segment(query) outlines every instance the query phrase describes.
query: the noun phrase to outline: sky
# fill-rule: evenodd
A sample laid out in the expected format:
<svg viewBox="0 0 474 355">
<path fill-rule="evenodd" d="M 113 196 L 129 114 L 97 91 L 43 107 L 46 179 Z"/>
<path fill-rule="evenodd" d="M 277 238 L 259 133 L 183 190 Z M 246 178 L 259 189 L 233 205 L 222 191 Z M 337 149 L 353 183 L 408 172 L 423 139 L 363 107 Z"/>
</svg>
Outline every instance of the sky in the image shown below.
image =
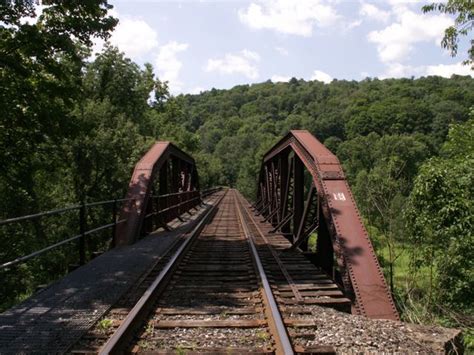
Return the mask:
<svg viewBox="0 0 474 355">
<path fill-rule="evenodd" d="M 213 88 L 224 89 L 241 84 L 248 84 L 267 81 L 287 81 L 293 77 L 330 83 L 333 79 L 362 80 L 367 77 L 390 78 L 435 75 L 449 77 L 453 74 L 474 76 L 474 71 L 461 63 L 467 58 L 468 40 L 462 39 L 458 56 L 453 58 L 440 44 L 445 28 L 453 23 L 453 17 L 433 12 L 424 15 L 421 9 L 425 1 L 387 0 L 370 1 L 362 0 L 263 0 L 239 1 L 217 0 L 211 1 L 109 0 L 115 8 L 110 12 L 120 20 L 109 41 L 139 65 L 151 63 L 159 79 L 168 81 L 172 94 L 197 93 Z M 103 44 L 97 40 L 94 49 L 99 51 Z"/>
</svg>

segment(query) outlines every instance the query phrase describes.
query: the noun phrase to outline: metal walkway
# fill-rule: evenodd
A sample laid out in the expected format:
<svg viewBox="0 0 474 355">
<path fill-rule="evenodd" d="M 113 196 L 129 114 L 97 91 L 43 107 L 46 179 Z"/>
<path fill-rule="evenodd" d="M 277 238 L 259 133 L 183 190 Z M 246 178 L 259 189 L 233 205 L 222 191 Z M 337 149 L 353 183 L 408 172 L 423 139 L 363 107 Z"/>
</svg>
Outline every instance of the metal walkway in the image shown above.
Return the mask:
<svg viewBox="0 0 474 355">
<path fill-rule="evenodd" d="M 30 298 L 0 315 L 0 354 L 25 352 L 58 353 L 64 352 L 76 341 L 125 293 L 129 290 L 146 270 L 159 259 L 179 236 L 193 227 L 196 221 L 212 203 L 213 199 L 206 201 L 207 205 L 198 208 L 198 212 L 191 215 L 186 214 L 182 216 L 183 222 L 176 220 L 170 226 L 174 227 L 171 232 L 161 231 L 150 235 L 132 245 L 111 250 L 105 253 L 34 295 Z"/>
</svg>

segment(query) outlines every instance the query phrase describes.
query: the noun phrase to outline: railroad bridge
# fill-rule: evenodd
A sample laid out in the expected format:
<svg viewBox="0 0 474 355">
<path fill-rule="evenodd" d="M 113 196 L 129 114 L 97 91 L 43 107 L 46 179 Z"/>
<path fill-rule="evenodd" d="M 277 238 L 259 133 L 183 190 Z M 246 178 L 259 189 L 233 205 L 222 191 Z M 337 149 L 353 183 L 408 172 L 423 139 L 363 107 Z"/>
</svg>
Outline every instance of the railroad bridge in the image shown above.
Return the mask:
<svg viewBox="0 0 474 355">
<path fill-rule="evenodd" d="M 79 233 L 28 255 L 21 255 L 0 265 L 1 272 L 13 272 L 24 263 L 71 244 L 76 245 L 80 267 L 0 315 L 0 353 L 122 353 L 126 352 L 183 353 L 327 353 L 357 351 L 444 351 L 447 341 L 457 336 L 452 331 L 402 324 L 338 158 L 307 131 L 291 131 L 263 156 L 257 186 L 257 200 L 251 203 L 235 189 L 218 187 L 200 190 L 197 167 L 193 158 L 169 142 L 157 142 L 136 165 L 125 197 L 119 200 L 97 202 L 1 221 L 0 226 L 20 224 L 73 210 L 79 213 Z M 87 210 L 102 205 L 112 206 L 111 222 L 88 229 Z M 95 258 L 88 248 L 95 233 L 111 230 L 110 249 Z"/>
</svg>

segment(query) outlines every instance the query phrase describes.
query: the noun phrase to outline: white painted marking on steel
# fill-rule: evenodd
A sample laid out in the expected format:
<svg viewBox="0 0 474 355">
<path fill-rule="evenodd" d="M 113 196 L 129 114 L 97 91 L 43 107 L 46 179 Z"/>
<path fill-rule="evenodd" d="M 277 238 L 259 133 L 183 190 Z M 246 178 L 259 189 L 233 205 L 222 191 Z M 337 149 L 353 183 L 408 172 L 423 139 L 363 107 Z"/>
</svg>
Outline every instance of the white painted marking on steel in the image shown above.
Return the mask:
<svg viewBox="0 0 474 355">
<path fill-rule="evenodd" d="M 335 193 L 333 193 L 334 200 L 339 201 L 346 201 L 346 198 L 344 194 L 345 193 L 339 192 Z"/>
</svg>

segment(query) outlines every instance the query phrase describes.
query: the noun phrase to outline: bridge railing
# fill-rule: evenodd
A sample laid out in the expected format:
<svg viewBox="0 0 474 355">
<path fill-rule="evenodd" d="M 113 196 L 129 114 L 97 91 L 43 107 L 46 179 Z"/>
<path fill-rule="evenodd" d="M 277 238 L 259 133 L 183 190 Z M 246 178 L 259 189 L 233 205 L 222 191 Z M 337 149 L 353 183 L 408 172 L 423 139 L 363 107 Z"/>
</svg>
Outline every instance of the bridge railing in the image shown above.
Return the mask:
<svg viewBox="0 0 474 355">
<path fill-rule="evenodd" d="M 78 215 L 77 227 L 78 233 L 65 239 L 61 240 L 25 255 L 17 257 L 8 261 L 3 261 L 0 265 L 0 270 L 7 269 L 33 259 L 53 250 L 74 242 L 78 242 L 78 250 L 79 264 L 83 265 L 86 261 L 86 237 L 111 228 L 111 241 L 115 240 L 116 226 L 126 221 L 126 219 L 118 220 L 117 216 L 121 204 L 129 201 L 133 203 L 132 199 L 114 199 L 111 200 L 77 204 L 63 208 L 4 220 L 0 221 L 0 228 L 8 225 L 34 222 L 45 217 L 63 215 L 67 213 L 77 211 Z M 91 209 L 98 207 L 110 207 L 110 223 L 102 224 L 88 230 L 88 215 Z"/>
<path fill-rule="evenodd" d="M 14 304 L 26 296 L 47 285 L 107 250 L 114 247 L 119 227 L 126 224 L 128 218 L 120 213 L 124 205 L 131 207 L 136 205 L 136 198 L 124 198 L 104 201 L 77 204 L 66 207 L 19 217 L 0 220 L 0 240 L 9 246 L 8 251 L 0 249 L 0 277 L 2 284 L 0 291 L 0 311 Z M 168 229 L 167 223 L 177 218 L 196 207 L 202 202 L 200 190 L 191 190 L 150 196 L 146 215 L 136 240 L 160 228 Z"/>
<path fill-rule="evenodd" d="M 181 192 L 150 196 L 149 206 L 149 212 L 144 216 L 144 220 L 141 232 L 141 236 L 161 227 L 168 229 L 170 228 L 166 224 L 177 218 L 181 218 L 180 216 L 186 212 L 188 212 L 201 203 L 201 198 L 199 190 L 193 190 L 191 191 L 183 191 Z"/>
<path fill-rule="evenodd" d="M 214 193 L 222 190 L 224 188 L 220 186 L 216 186 L 218 187 L 214 187 L 207 189 L 201 191 L 201 198 L 207 197 L 208 196 Z"/>
<path fill-rule="evenodd" d="M 79 265 L 85 264 L 87 258 L 86 241 L 86 237 L 111 228 L 110 246 L 113 247 L 117 226 L 127 221 L 126 218 L 119 219 L 119 212 L 121 204 L 125 202 L 134 204 L 135 199 L 127 198 L 95 202 L 78 204 L 59 209 L 3 220 L 0 221 L 0 229 L 4 226 L 21 223 L 28 223 L 45 217 L 61 215 L 71 212 L 78 211 L 78 219 L 77 223 L 78 233 L 61 240 L 25 255 L 14 258 L 8 261 L 1 261 L 0 270 L 8 269 L 42 255 L 53 250 L 74 242 L 78 243 L 78 249 Z M 151 211 L 145 217 L 146 222 L 142 231 L 141 235 L 145 235 L 160 227 L 167 228 L 166 224 L 175 219 L 180 217 L 183 213 L 187 212 L 201 203 L 201 192 L 198 190 L 195 190 L 151 196 Z M 103 207 L 111 206 L 110 217 L 110 223 L 102 224 L 93 228 L 88 229 L 88 213 L 92 208 Z M 205 191 L 203 197 L 213 193 L 221 188 L 214 188 Z"/>
</svg>

